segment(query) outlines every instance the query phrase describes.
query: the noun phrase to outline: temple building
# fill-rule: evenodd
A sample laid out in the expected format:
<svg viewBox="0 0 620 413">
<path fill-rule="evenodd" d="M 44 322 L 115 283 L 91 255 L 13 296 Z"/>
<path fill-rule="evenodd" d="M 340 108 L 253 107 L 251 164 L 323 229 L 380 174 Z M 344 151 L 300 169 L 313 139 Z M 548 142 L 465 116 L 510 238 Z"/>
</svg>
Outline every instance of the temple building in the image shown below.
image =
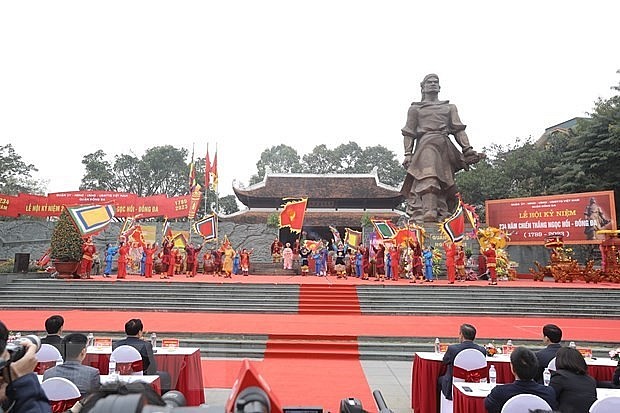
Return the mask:
<svg viewBox="0 0 620 413">
<path fill-rule="evenodd" d="M 248 209 L 220 218 L 222 222 L 231 222 L 239 224 L 266 224 L 271 214 L 281 212 L 284 198 L 308 198 L 308 202 L 303 227 L 306 239 L 332 239 L 329 226 L 337 228 L 343 237 L 345 228 L 361 231 L 363 220 L 370 218 L 391 220 L 395 223 L 408 218 L 403 211 L 396 209 L 404 201 L 398 189 L 380 182 L 375 168 L 370 174 L 303 174 L 299 173 L 283 174 L 267 172 L 263 180 L 246 188 L 233 185 L 233 189 L 239 201 L 245 205 Z M 284 243 L 296 237 L 285 228 L 280 230 L 280 238 Z"/>
</svg>

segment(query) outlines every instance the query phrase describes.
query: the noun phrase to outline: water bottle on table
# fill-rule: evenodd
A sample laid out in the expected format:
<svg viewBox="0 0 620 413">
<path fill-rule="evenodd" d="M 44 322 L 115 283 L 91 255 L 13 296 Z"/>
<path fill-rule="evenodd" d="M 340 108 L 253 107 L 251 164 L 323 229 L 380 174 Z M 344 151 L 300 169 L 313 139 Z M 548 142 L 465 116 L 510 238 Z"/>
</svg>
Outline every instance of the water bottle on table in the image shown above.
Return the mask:
<svg viewBox="0 0 620 413">
<path fill-rule="evenodd" d="M 491 386 L 492 387 L 496 385 L 496 380 L 497 374 L 494 365 L 491 365 L 489 369 L 489 383 Z"/>
<path fill-rule="evenodd" d="M 543 382 L 545 386 L 548 386 L 550 382 L 551 374 L 550 370 L 547 368 L 545 368 L 543 374 Z"/>
<path fill-rule="evenodd" d="M 151 339 L 152 348 L 155 349 L 156 347 L 157 341 L 157 337 L 155 332 L 154 331 L 151 335 L 150 339 Z"/>
<path fill-rule="evenodd" d="M 439 338 L 436 338 L 434 344 L 434 349 L 435 353 L 440 353 L 440 349 L 441 349 L 440 345 L 440 341 Z"/>
</svg>

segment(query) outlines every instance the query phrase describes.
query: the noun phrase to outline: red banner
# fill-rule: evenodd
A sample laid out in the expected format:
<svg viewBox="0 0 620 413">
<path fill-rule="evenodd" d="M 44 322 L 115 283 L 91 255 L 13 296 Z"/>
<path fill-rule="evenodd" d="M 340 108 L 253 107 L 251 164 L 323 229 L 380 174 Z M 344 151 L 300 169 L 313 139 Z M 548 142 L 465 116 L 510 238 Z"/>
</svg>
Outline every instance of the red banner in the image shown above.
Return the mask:
<svg viewBox="0 0 620 413">
<path fill-rule="evenodd" d="M 166 216 L 170 218 L 176 218 L 187 217 L 189 209 L 189 203 L 190 195 L 186 195 L 170 198 L 165 195 L 157 195 L 149 197 L 139 197 L 135 194 L 119 192 L 97 191 L 74 191 L 70 192 L 54 193 L 45 196 L 20 193 L 17 197 L 0 194 L 0 216 L 17 217 L 24 215 L 45 218 L 59 215 L 65 205 L 73 206 L 99 204 L 114 204 L 117 217 L 134 217 L 147 218 L 161 216 Z"/>
<path fill-rule="evenodd" d="M 598 243 L 606 237 L 595 233 L 599 230 L 615 230 L 617 226 L 614 195 L 613 191 L 595 192 L 497 200 L 486 201 L 486 216 L 488 225 L 502 229 L 510 235 L 510 245 L 543 245 L 546 237 L 552 235 L 561 235 L 566 244 L 591 244 Z"/>
</svg>

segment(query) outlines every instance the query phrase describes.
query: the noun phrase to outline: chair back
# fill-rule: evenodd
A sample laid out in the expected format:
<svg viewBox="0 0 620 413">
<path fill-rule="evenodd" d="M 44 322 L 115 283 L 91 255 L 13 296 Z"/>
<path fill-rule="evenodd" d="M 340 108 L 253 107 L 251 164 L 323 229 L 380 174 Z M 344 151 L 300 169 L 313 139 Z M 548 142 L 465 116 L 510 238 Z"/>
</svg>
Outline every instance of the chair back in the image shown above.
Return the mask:
<svg viewBox="0 0 620 413">
<path fill-rule="evenodd" d="M 36 355 L 38 362 L 35 368 L 35 372 L 38 374 L 42 374 L 48 369 L 55 366 L 58 361 L 62 362 L 62 357 L 59 351 L 55 346 L 48 344 L 42 344 L 39 350 Z"/>
<path fill-rule="evenodd" d="M 538 409 L 547 410 L 551 411 L 552 409 L 546 401 L 540 397 L 532 394 L 519 394 L 514 396 L 507 401 L 502 408 L 501 413 L 520 413 L 527 412 L 530 410 L 534 410 Z"/>
<path fill-rule="evenodd" d="M 603 413 L 616 412 L 620 412 L 620 396 L 609 396 L 611 397 L 606 397 L 595 401 L 590 408 L 589 413 Z"/>
<path fill-rule="evenodd" d="M 53 377 L 45 380 L 40 384 L 51 405 L 53 413 L 58 413 L 63 412 L 71 408 L 81 397 L 80 391 L 76 385 L 68 379 L 60 377 Z"/>
<path fill-rule="evenodd" d="M 139 351 L 133 347 L 128 345 L 122 345 L 118 347 L 111 353 L 110 360 L 116 362 L 116 373 L 123 375 L 143 375 L 143 368 L 142 357 Z"/>
<path fill-rule="evenodd" d="M 550 371 L 555 372 L 556 370 L 556 359 L 554 356 L 554 358 L 550 360 L 547 367 Z"/>
<path fill-rule="evenodd" d="M 453 382 L 479 382 L 487 377 L 487 365 L 486 356 L 476 349 L 465 349 L 458 353 L 455 358 L 453 368 Z"/>
</svg>

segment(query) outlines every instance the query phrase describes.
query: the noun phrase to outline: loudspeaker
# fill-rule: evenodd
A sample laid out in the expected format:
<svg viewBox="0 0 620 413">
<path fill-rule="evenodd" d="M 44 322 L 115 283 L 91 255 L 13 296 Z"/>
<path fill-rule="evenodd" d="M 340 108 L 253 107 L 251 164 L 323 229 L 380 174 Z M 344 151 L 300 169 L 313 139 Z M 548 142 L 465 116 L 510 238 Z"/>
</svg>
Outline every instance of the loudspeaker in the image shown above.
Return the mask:
<svg viewBox="0 0 620 413">
<path fill-rule="evenodd" d="M 14 273 L 23 272 L 28 272 L 29 266 L 30 254 L 28 253 L 15 253 L 14 267 L 13 270 Z"/>
<path fill-rule="evenodd" d="M 362 407 L 362 404 L 360 400 L 355 398 L 347 398 L 341 400 L 340 405 L 340 413 L 363 413 L 364 411 Z"/>
</svg>

